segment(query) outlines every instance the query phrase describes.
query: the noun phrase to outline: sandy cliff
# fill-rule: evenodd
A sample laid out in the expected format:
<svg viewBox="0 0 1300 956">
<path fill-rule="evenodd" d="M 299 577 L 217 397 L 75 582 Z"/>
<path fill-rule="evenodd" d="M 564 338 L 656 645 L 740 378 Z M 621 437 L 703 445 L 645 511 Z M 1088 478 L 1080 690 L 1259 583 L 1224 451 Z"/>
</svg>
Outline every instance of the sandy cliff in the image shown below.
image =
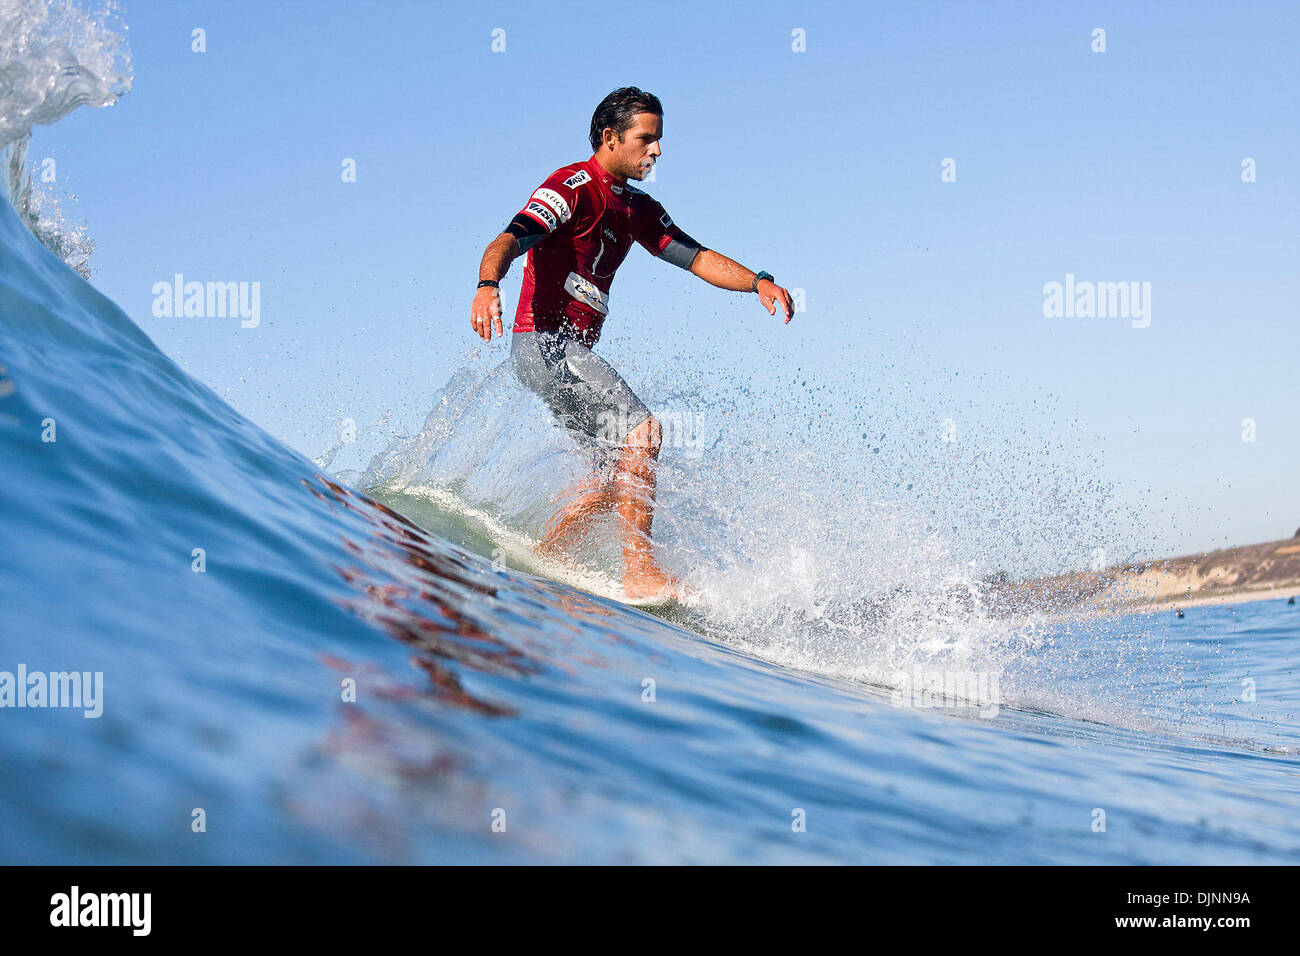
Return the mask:
<svg viewBox="0 0 1300 956">
<path fill-rule="evenodd" d="M 1183 605 L 1292 596 L 1300 592 L 1300 532 L 1295 538 L 1143 563 L 1120 565 L 1093 572 L 1081 572 L 1023 581 L 989 582 L 989 599 L 995 610 L 1011 613 L 1035 608 L 1043 610 L 1160 608 Z"/>
</svg>

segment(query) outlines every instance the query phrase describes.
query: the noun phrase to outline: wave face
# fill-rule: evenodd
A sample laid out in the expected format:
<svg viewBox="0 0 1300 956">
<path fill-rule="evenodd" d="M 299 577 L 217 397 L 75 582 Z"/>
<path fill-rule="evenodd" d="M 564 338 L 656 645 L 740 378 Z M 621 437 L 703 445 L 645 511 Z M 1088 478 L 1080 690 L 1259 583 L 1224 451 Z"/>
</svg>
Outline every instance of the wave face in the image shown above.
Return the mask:
<svg viewBox="0 0 1300 956">
<path fill-rule="evenodd" d="M 124 313 L 38 241 L 9 202 L 0 202 L 0 760 L 0 863 L 664 862 L 1039 863 L 1295 863 L 1300 856 L 1300 689 L 1292 679 L 1300 620 L 1282 601 L 1188 611 L 1182 622 L 1150 615 L 1080 621 L 995 619 L 982 610 L 981 590 L 957 548 L 898 498 L 862 492 L 875 475 L 809 424 L 809 444 L 775 449 L 714 435 L 665 455 L 658 529 L 666 559 L 706 594 L 702 609 L 667 620 L 510 569 L 475 513 L 531 534 L 584 463 L 499 369 L 465 369 L 445 387 L 422 430 L 381 452 L 364 474 L 333 477 L 241 416 L 161 353 Z M 60 708 L 16 674 L 84 674 L 100 692 Z M 738 431 L 754 435 L 767 410 L 720 389 L 691 399 L 748 409 Z M 932 687 L 931 678 L 974 675 L 999 682 Z M 59 110 L 29 105 L 20 123 Z M 596 544 L 590 562 L 613 560 Z"/>
</svg>

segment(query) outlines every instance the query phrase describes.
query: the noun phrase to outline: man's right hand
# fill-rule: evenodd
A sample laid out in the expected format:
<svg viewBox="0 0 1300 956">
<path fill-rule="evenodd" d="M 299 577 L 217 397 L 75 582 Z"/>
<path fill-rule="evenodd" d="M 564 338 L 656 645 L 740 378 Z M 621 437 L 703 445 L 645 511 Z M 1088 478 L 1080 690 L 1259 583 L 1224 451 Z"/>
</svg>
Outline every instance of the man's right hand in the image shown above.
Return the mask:
<svg viewBox="0 0 1300 956">
<path fill-rule="evenodd" d="M 485 286 L 478 289 L 472 305 L 471 314 L 471 324 L 475 332 L 486 342 L 491 342 L 493 326 L 498 337 L 504 337 L 501 318 L 502 310 L 499 289 L 491 286 Z"/>
</svg>

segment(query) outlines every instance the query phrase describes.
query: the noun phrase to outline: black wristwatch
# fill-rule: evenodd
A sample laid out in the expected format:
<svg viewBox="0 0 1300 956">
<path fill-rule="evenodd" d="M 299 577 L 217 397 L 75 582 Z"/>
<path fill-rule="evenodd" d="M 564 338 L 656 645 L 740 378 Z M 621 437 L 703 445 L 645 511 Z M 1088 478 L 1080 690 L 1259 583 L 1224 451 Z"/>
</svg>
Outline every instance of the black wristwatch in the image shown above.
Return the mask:
<svg viewBox="0 0 1300 956">
<path fill-rule="evenodd" d="M 771 281 L 774 277 L 769 273 L 764 271 L 757 274 L 753 282 L 751 291 L 757 293 L 757 286 L 760 281 L 765 279 Z"/>
<path fill-rule="evenodd" d="M 499 282 L 495 280 L 480 280 L 476 288 L 491 287 L 499 289 Z"/>
</svg>

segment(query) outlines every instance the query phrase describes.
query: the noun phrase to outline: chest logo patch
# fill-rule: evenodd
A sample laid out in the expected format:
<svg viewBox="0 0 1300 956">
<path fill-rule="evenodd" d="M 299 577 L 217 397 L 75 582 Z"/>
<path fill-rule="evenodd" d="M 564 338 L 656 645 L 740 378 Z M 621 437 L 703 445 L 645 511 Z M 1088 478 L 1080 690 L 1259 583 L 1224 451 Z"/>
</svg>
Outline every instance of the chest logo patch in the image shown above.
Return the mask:
<svg viewBox="0 0 1300 956">
<path fill-rule="evenodd" d="M 607 296 L 590 281 L 576 273 L 572 272 L 567 277 L 564 287 L 565 291 L 573 298 L 602 315 L 606 315 L 608 311 Z"/>
</svg>

